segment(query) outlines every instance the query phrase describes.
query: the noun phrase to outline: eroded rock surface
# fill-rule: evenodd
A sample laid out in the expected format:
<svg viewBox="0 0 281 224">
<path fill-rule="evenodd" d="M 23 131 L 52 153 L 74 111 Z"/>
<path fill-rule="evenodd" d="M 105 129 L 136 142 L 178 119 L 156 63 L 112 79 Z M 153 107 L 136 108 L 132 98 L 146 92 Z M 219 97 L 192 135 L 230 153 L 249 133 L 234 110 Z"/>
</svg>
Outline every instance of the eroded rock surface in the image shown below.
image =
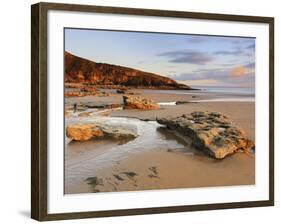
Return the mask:
<svg viewBox="0 0 281 224">
<path fill-rule="evenodd" d="M 67 137 L 73 140 L 78 141 L 84 141 L 94 139 L 108 138 L 115 139 L 132 139 L 137 137 L 137 134 L 130 130 L 114 127 L 97 125 L 93 124 L 70 124 L 72 125 L 68 125 L 66 129 L 66 133 Z"/>
<path fill-rule="evenodd" d="M 207 112 L 197 111 L 190 114 L 185 114 L 179 117 L 173 118 L 165 118 L 157 119 L 157 122 L 164 125 L 168 128 L 174 130 L 187 137 L 191 140 L 194 147 L 198 149 L 203 151 L 212 157 L 218 159 L 222 159 L 228 155 L 232 154 L 240 150 L 245 151 L 251 151 L 255 147 L 254 142 L 248 139 L 247 138 L 243 130 L 237 127 L 229 120 L 227 116 L 217 112 Z"/>
<path fill-rule="evenodd" d="M 72 125 L 68 125 L 66 129 L 66 133 L 67 137 L 73 140 L 80 141 L 84 141 L 88 140 L 92 138 L 97 138 L 104 137 L 104 134 L 102 130 L 98 127 L 92 124 L 76 124 Z"/>
<path fill-rule="evenodd" d="M 136 109 L 151 110 L 160 109 L 160 107 L 157 103 L 150 99 L 145 98 L 138 96 L 132 96 L 124 95 L 123 97 L 124 105 L 123 109 Z"/>
</svg>

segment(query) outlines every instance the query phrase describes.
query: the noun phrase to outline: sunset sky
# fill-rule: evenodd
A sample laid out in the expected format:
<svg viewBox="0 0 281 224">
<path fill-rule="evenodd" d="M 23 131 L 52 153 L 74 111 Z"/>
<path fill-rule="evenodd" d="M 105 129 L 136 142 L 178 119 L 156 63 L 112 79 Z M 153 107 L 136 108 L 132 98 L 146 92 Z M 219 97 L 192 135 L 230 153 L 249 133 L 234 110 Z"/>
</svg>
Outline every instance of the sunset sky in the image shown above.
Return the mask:
<svg viewBox="0 0 281 224">
<path fill-rule="evenodd" d="M 245 87 L 252 88 L 255 84 L 255 38 L 224 37 L 218 36 L 208 36 L 184 34 L 168 34 L 152 33 L 130 32 L 104 31 L 97 30 L 65 29 L 65 50 L 73 54 L 93 61 L 120 65 L 158 74 L 169 77 L 183 83 L 193 86 L 199 85 L 204 86 L 239 87 Z"/>
</svg>

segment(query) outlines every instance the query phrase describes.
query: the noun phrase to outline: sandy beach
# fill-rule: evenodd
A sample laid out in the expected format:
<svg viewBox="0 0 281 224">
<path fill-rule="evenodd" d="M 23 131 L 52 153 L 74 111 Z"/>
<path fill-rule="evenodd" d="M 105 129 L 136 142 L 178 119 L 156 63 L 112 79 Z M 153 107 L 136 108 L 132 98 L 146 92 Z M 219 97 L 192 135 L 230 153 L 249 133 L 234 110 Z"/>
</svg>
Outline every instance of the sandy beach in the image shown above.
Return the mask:
<svg viewBox="0 0 281 224">
<path fill-rule="evenodd" d="M 228 116 L 234 124 L 243 129 L 250 140 L 255 141 L 255 107 L 254 98 L 249 94 L 213 93 L 201 91 L 149 90 L 133 89 L 134 94 L 151 99 L 160 104 L 160 110 L 124 110 L 120 108 L 109 110 L 96 109 L 98 113 L 92 113 L 87 119 L 95 120 L 99 122 L 111 122 L 117 125 L 129 125 L 136 128 L 139 132 L 139 137 L 131 141 L 111 140 L 104 140 L 80 142 L 70 142 L 66 138 L 65 151 L 65 193 L 81 193 L 144 190 L 205 187 L 247 185 L 255 184 L 255 155 L 247 153 L 237 153 L 222 160 L 212 159 L 200 152 L 171 132 L 163 129 L 155 122 L 156 118 L 178 116 L 195 111 L 211 111 L 220 112 Z M 115 90 L 103 90 L 110 94 L 106 96 L 96 96 L 74 97 L 65 98 L 66 118 L 66 124 L 85 118 L 72 114 L 72 104 L 85 104 L 89 103 L 98 105 L 109 104 L 123 104 L 122 94 L 117 94 Z M 179 101 L 184 103 L 176 105 Z"/>
</svg>

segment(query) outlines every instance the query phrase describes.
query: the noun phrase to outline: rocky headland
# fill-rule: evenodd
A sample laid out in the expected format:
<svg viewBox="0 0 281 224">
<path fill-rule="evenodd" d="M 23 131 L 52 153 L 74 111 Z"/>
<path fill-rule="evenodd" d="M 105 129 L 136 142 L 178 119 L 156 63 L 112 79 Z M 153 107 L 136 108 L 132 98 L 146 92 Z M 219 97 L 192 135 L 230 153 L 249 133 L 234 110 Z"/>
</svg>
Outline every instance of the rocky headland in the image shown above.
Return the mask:
<svg viewBox="0 0 281 224">
<path fill-rule="evenodd" d="M 79 83 L 98 86 L 105 88 L 119 88 L 123 86 L 129 87 L 140 88 L 173 89 L 192 89 L 188 85 L 181 84 L 169 78 L 156 74 L 135 69 L 122 66 L 103 63 L 99 63 L 80 57 L 74 55 L 66 51 L 64 55 L 65 71 L 65 83 L 71 84 L 75 84 Z"/>
</svg>

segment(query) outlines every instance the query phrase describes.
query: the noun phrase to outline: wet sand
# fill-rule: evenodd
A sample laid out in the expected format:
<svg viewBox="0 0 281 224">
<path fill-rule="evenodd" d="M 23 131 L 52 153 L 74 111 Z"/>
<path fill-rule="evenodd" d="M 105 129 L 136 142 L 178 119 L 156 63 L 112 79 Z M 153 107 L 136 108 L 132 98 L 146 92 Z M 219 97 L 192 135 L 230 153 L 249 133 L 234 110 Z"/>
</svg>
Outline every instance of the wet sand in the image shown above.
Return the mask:
<svg viewBox="0 0 281 224">
<path fill-rule="evenodd" d="M 229 186 L 238 185 L 249 185 L 254 184 L 255 180 L 254 169 L 255 171 L 255 160 L 253 155 L 246 155 L 243 153 L 238 153 L 221 161 L 214 160 L 203 155 L 193 155 L 189 153 L 185 153 L 184 150 L 178 151 L 159 151 L 146 152 L 133 156 L 117 165 L 113 166 L 113 168 L 103 170 L 97 173 L 97 176 L 103 179 L 101 183 L 96 185 L 94 189 L 101 192 L 124 191 L 158 189 L 190 188 L 201 187 Z M 130 176 L 125 173 L 131 173 L 136 175 Z"/>
<path fill-rule="evenodd" d="M 66 145 L 66 153 L 65 162 L 66 168 L 65 183 L 65 193 L 76 193 L 99 192 L 163 189 L 198 187 L 206 187 L 255 184 L 255 158 L 254 154 L 237 153 L 220 161 L 209 158 L 177 139 L 175 144 L 175 136 L 169 136 L 158 131 L 155 131 L 155 138 L 159 137 L 160 141 L 165 136 L 165 142 L 168 138 L 172 139 L 170 145 L 166 146 L 161 143 L 158 148 L 152 148 L 149 150 L 135 150 L 135 153 L 126 152 L 132 142 L 125 143 L 115 142 L 96 142 Z M 216 99 L 222 97 L 233 97 L 219 94 L 206 94 L 196 91 L 187 93 L 157 93 L 157 91 L 133 90 L 144 97 L 151 98 L 158 102 L 193 101 L 199 101 L 190 103 L 168 106 L 161 106 L 161 110 L 151 110 L 147 111 L 133 110 L 113 110 L 106 113 L 106 116 L 113 117 L 124 117 L 153 120 L 157 117 L 161 117 L 176 116 L 198 110 L 203 111 L 216 111 L 228 115 L 233 122 L 238 126 L 244 129 L 249 138 L 254 141 L 255 139 L 255 106 L 254 102 L 199 102 L 201 100 Z M 89 96 L 77 98 L 67 98 L 65 104 L 94 102 L 98 104 L 117 103 L 122 103 L 122 94 L 111 94 L 110 96 L 104 97 Z M 110 157 L 106 163 L 106 155 L 104 158 L 104 165 L 97 169 L 97 159 L 101 154 L 108 155 L 117 147 L 122 155 L 115 158 Z"/>
</svg>

